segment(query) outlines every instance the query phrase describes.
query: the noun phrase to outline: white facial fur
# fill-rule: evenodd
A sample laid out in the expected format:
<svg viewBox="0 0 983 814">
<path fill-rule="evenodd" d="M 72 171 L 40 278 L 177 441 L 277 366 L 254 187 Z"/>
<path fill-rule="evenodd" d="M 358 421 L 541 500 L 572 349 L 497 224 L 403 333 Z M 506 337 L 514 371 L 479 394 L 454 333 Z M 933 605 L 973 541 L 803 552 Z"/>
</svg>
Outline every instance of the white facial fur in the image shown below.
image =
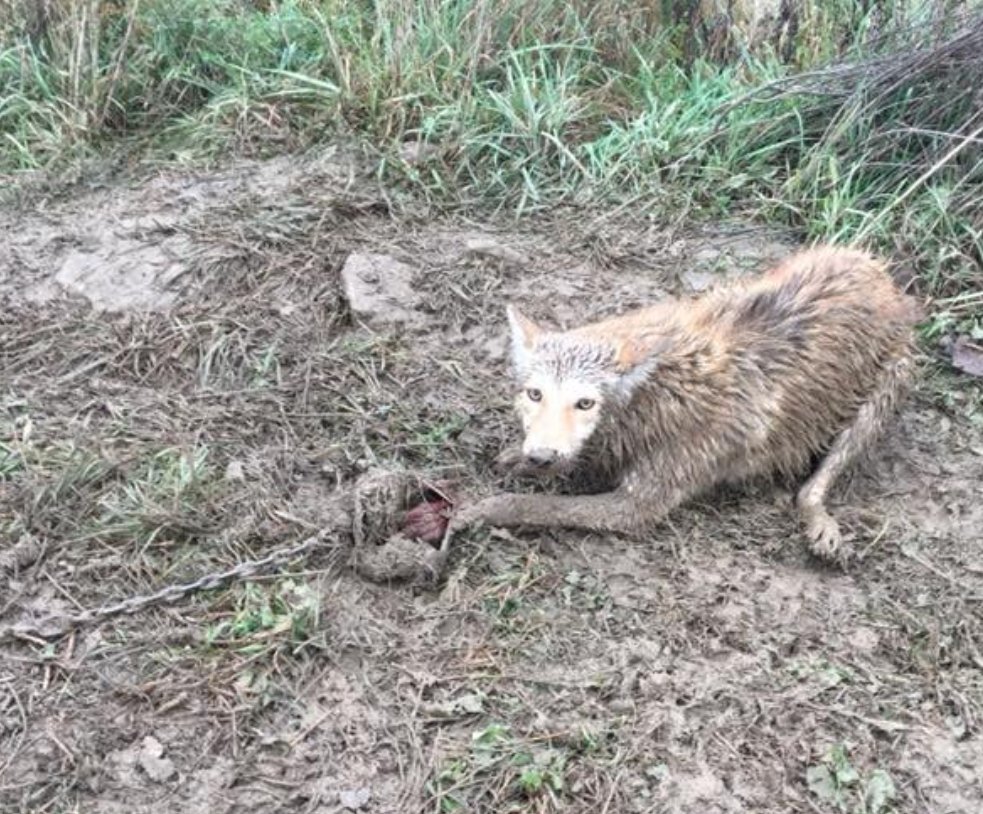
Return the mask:
<svg viewBox="0 0 983 814">
<path fill-rule="evenodd" d="M 649 372 L 648 363 L 621 370 L 616 369 L 617 349 L 602 342 L 594 342 L 544 330 L 510 306 L 508 316 L 511 332 L 513 365 L 522 387 L 515 403 L 525 431 L 523 454 L 530 460 L 543 454 L 552 459 L 551 463 L 562 465 L 576 458 L 599 424 L 607 400 L 627 398 Z"/>
<path fill-rule="evenodd" d="M 593 433 L 600 419 L 605 400 L 599 387 L 588 382 L 568 379 L 561 381 L 551 376 L 539 373 L 529 377 L 516 400 L 516 408 L 521 418 L 525 435 L 522 448 L 524 456 L 531 457 L 547 451 L 555 455 L 557 464 L 568 463 L 577 457 L 585 443 Z"/>
</svg>

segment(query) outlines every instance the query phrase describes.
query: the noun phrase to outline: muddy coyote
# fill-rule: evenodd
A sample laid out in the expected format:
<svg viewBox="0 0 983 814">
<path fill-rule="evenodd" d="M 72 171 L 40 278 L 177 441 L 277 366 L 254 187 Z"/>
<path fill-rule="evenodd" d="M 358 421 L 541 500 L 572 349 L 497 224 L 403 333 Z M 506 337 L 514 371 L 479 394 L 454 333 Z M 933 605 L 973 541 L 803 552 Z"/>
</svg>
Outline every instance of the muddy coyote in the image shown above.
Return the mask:
<svg viewBox="0 0 983 814">
<path fill-rule="evenodd" d="M 872 442 L 909 387 L 913 369 L 913 326 L 918 314 L 914 301 L 897 290 L 882 261 L 856 250 L 826 247 L 799 252 L 758 278 L 716 288 L 695 300 L 666 302 L 568 331 L 550 331 L 509 306 L 513 365 L 521 388 L 515 403 L 525 432 L 519 457 L 524 468 L 550 473 L 584 469 L 608 483 L 610 490 L 595 494 L 499 494 L 461 507 L 448 532 L 474 522 L 500 526 L 575 528 L 633 534 L 649 529 L 677 505 L 717 484 L 738 482 L 751 476 L 775 474 L 806 479 L 797 494 L 797 506 L 814 554 L 833 561 L 842 558 L 841 531 L 824 504 L 833 480 Z"/>
</svg>

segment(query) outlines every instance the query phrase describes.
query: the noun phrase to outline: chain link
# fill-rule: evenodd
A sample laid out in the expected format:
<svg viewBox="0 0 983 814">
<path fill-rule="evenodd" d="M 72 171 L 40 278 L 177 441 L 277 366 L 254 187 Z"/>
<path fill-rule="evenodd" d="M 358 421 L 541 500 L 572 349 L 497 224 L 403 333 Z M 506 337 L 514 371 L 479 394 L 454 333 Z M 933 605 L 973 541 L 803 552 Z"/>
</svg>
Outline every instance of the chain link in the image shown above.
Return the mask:
<svg viewBox="0 0 983 814">
<path fill-rule="evenodd" d="M 225 571 L 209 573 L 191 582 L 170 585 L 150 594 L 133 596 L 111 605 L 89 610 L 73 615 L 53 615 L 36 624 L 17 624 L 0 628 L 0 644 L 17 639 L 31 640 L 56 638 L 80 627 L 124 614 L 131 614 L 151 607 L 170 603 L 198 592 L 217 588 L 231 581 L 245 579 L 271 567 L 279 565 L 306 554 L 325 543 L 330 536 L 326 531 L 311 536 L 291 547 L 274 551 L 262 558 L 244 561 Z"/>
</svg>

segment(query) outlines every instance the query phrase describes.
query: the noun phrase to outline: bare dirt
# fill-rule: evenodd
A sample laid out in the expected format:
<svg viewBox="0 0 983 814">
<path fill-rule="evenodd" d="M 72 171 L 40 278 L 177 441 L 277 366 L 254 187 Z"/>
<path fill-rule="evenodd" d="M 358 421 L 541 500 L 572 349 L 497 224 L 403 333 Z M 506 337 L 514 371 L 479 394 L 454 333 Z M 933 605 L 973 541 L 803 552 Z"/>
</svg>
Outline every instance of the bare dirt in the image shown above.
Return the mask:
<svg viewBox="0 0 983 814">
<path fill-rule="evenodd" d="M 926 363 L 921 385 L 869 465 L 841 487 L 835 504 L 859 559 L 840 572 L 808 558 L 785 493 L 764 483 L 687 506 L 644 541 L 559 532 L 536 536 L 482 530 L 461 541 L 434 590 L 367 581 L 355 572 L 346 535 L 274 573 L 54 638 L 20 637 L 0 643 L 0 810 L 7 812 L 660 812 L 978 812 L 983 809 L 983 442 L 978 383 Z M 292 545 L 329 521 L 337 493 L 371 468 L 402 466 L 485 490 L 495 487 L 494 458 L 515 433 L 505 372 L 504 302 L 513 298 L 534 315 L 567 325 L 751 270 L 789 250 L 788 236 L 749 227 L 671 228 L 622 213 L 567 213 L 515 223 L 418 214 L 367 183 L 353 162 L 330 153 L 196 174 L 173 172 L 101 186 L 27 190 L 0 211 L 0 371 L 0 627 L 114 602 Z M 344 289 L 346 263 L 369 288 L 353 309 Z M 385 284 L 390 266 L 403 274 L 393 290 L 414 295 L 395 302 Z"/>
</svg>

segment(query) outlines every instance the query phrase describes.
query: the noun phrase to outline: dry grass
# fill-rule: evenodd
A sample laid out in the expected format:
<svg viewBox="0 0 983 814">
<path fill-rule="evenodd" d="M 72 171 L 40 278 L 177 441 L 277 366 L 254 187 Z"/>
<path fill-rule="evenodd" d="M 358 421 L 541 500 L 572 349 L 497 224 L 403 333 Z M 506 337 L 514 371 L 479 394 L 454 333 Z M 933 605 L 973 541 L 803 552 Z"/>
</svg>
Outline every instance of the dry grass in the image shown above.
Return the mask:
<svg viewBox="0 0 983 814">
<path fill-rule="evenodd" d="M 847 575 L 816 568 L 804 555 L 792 514 L 770 487 L 715 497 L 679 513 L 646 542 L 563 534 L 528 537 L 478 532 L 456 549 L 445 581 L 427 594 L 361 581 L 348 566 L 348 545 L 325 546 L 275 572 L 61 637 L 0 643 L 0 808 L 11 811 L 229 808 L 329 810 L 368 791 L 371 806 L 394 811 L 649 811 L 676 805 L 688 810 L 838 810 L 935 812 L 937 799 L 978 800 L 981 591 L 975 544 L 978 391 L 946 374 L 941 381 L 958 399 L 943 409 L 919 397 L 873 469 L 846 492 L 840 512 L 867 557 Z M 279 165 L 276 190 L 227 192 L 215 177 L 196 180 L 219 189 L 208 208 L 168 223 L 194 242 L 178 307 L 159 314 L 99 314 L 78 300 L 26 305 L 10 290 L 1 325 L 0 373 L 4 381 L 0 531 L 23 545 L 0 563 L 0 619 L 6 624 L 54 610 L 77 612 L 228 567 L 306 538 L 320 525 L 334 490 L 376 463 L 440 472 L 459 465 L 468 484 L 490 487 L 492 459 L 513 431 L 500 355 L 501 303 L 510 296 L 565 319 L 600 308 L 614 309 L 672 287 L 708 246 L 748 253 L 747 234 L 703 238 L 624 216 L 585 222 L 559 215 L 520 227 L 399 215 L 370 184 L 301 163 Z M 349 251 L 388 251 L 418 268 L 425 331 L 372 330 L 356 323 L 341 296 L 338 269 Z M 136 207 L 120 189 L 46 209 L 56 231 L 71 236 L 74 219 L 102 205 L 118 230 L 114 207 Z M 137 190 L 138 212 L 167 211 L 173 196 L 149 183 Z M 475 231 L 513 253 L 462 251 Z M 715 253 L 707 267 L 738 265 Z M 535 269 L 513 259 L 516 253 L 536 257 Z M 543 301 L 546 286 L 567 298 Z"/>
<path fill-rule="evenodd" d="M 811 144 L 810 152 L 785 182 L 782 199 L 822 202 L 811 231 L 842 238 L 893 243 L 897 256 L 928 272 L 922 280 L 929 291 L 952 294 L 978 287 L 983 266 L 983 218 L 976 203 L 983 180 L 983 118 L 980 89 L 983 78 L 983 30 L 978 13 L 947 20 L 947 28 L 926 36 L 924 31 L 912 32 L 911 40 L 880 56 L 848 61 L 767 84 L 736 104 L 789 104 L 784 117 L 765 126 L 756 142 L 761 148 L 785 142 L 790 129 Z"/>
</svg>

